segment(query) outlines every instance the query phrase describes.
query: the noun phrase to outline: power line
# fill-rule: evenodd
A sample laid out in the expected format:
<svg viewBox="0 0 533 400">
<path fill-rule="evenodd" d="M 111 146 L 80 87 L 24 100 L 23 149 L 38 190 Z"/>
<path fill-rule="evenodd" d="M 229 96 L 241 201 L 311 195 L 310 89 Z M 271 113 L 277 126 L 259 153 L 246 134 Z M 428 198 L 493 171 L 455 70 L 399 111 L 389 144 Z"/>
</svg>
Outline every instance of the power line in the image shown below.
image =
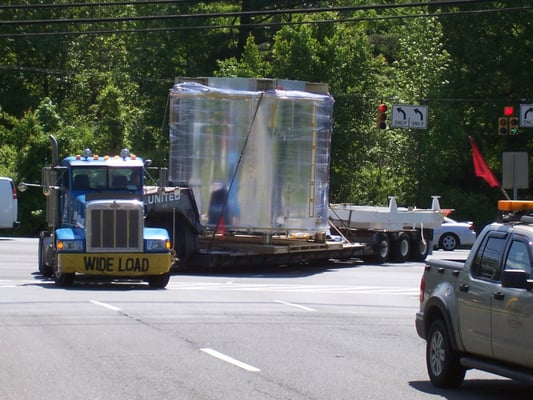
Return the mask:
<svg viewBox="0 0 533 400">
<path fill-rule="evenodd" d="M 507 103 L 515 101 L 526 103 L 533 101 L 533 98 L 516 97 L 512 98 L 507 97 L 493 98 L 481 97 L 463 98 L 452 98 L 421 98 L 418 100 L 422 103 L 453 103 L 457 102 L 466 103 Z M 9 70 L 29 72 L 45 73 L 50 75 L 65 76 L 75 76 L 81 72 L 46 68 L 30 67 L 3 65 L 0 65 L 0 70 Z M 164 78 L 138 77 L 129 77 L 133 80 L 141 82 L 152 82 L 171 85 L 174 85 L 174 79 Z M 367 100 L 383 100 L 383 98 L 379 98 L 358 93 L 332 93 L 334 97 L 343 98 L 341 97 L 356 98 Z M 398 100 L 396 97 L 384 99 L 393 102 Z M 80 73 L 87 74 L 85 71 Z"/>
<path fill-rule="evenodd" d="M 87 3 L 70 3 L 64 4 L 44 3 L 22 4 L 16 4 L 0 5 L 0 9 L 32 9 L 55 8 L 86 8 L 97 7 L 130 6 L 161 4 L 184 3 L 207 3 L 217 1 L 217 0 L 207 0 L 202 1 L 194 0 L 140 0 L 138 1 L 111 1 Z M 427 5 L 448 5 L 469 4 L 474 4 L 479 3 L 490 2 L 494 0 L 434 0 L 436 1 L 429 0 L 429 2 L 420 3 Z M 382 6 L 389 7 L 396 6 L 394 4 L 386 4 Z"/>
<path fill-rule="evenodd" d="M 27 20 L 0 21 L 0 25 L 14 25 L 18 26 L 22 25 L 49 24 L 80 24 L 118 22 L 125 22 L 155 20 L 180 19 L 205 18 L 236 17 L 246 16 L 251 17 L 269 15 L 302 14 L 330 12 L 349 12 L 360 11 L 397 9 L 406 8 L 425 7 L 429 5 L 433 7 L 438 6 L 456 6 L 462 4 L 481 4 L 491 0 L 438 0 L 430 3 L 425 2 L 402 3 L 331 7 L 322 7 L 268 10 L 243 11 L 204 13 L 169 15 L 134 16 L 120 17 L 86 18 L 37 19 Z"/>
<path fill-rule="evenodd" d="M 199 0 L 143 0 L 139 1 L 115 1 L 105 2 L 83 3 L 53 4 L 55 3 L 19 4 L 0 5 L 0 9 L 34 9 L 57 8 L 55 9 L 64 8 L 83 8 L 115 6 L 142 5 L 162 4 L 181 3 L 199 3 Z M 210 2 L 205 0 L 202 2 Z M 217 0 L 210 0 L 213 1 Z"/>
<path fill-rule="evenodd" d="M 0 70 L 6 70 L 28 72 L 45 73 L 49 75 L 61 76 L 68 77 L 76 76 L 82 74 L 86 74 L 86 71 L 77 71 L 47 68 L 31 67 L 20 66 L 6 65 L 0 65 Z M 172 84 L 175 82 L 171 79 L 158 78 L 144 77 L 138 77 L 130 76 L 130 79 L 137 81 L 155 82 L 168 84 Z M 93 75 L 90 72 L 89 75 Z"/>
<path fill-rule="evenodd" d="M 446 17 L 464 15 L 528 11 L 532 10 L 533 6 L 524 6 L 522 7 L 516 7 L 492 9 L 466 10 L 451 12 L 424 13 L 400 15 L 361 17 L 299 21 L 269 22 L 245 24 L 207 25 L 184 26 L 174 27 L 117 29 L 111 29 L 80 31 L 29 32 L 24 32 L 0 34 L 0 38 L 32 37 L 59 36 L 124 34 L 141 33 L 152 33 L 176 31 L 195 30 L 230 29 L 250 28 L 273 27 L 278 27 L 294 25 L 336 23 L 343 23 L 358 22 L 378 20 L 401 19 L 423 18 L 436 17 Z"/>
</svg>

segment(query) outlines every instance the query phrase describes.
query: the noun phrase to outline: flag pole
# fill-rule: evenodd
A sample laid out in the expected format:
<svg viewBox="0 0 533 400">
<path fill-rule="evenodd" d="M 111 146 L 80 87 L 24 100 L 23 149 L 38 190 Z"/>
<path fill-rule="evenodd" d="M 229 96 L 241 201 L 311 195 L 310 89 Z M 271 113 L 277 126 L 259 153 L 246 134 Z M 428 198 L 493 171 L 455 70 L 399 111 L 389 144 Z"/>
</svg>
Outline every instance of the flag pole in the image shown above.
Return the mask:
<svg viewBox="0 0 533 400">
<path fill-rule="evenodd" d="M 508 194 L 505 190 L 501 184 L 499 187 L 504 196 L 505 196 L 506 200 L 511 200 L 510 196 Z"/>
</svg>

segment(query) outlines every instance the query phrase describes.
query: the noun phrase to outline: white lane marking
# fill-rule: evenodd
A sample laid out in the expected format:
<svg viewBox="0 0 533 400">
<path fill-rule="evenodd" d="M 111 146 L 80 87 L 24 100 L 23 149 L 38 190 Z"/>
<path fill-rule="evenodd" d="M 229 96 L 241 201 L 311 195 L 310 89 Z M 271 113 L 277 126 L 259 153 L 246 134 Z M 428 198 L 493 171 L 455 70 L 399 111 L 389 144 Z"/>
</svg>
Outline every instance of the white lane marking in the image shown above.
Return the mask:
<svg viewBox="0 0 533 400">
<path fill-rule="evenodd" d="M 35 283 L 35 281 L 31 280 L 1 280 L 0 278 L 0 287 L 7 288 L 13 288 L 27 285 L 28 284 Z"/>
<path fill-rule="evenodd" d="M 90 300 L 90 303 L 107 308 L 111 310 L 117 311 L 121 311 L 121 308 L 117 307 L 101 302 L 93 300 Z"/>
<path fill-rule="evenodd" d="M 210 348 L 202 348 L 200 350 L 214 357 L 226 362 L 243 369 L 252 372 L 258 372 L 261 370 L 257 368 L 245 363 L 228 356 Z"/>
<path fill-rule="evenodd" d="M 287 302 L 279 300 L 274 300 L 275 303 L 277 303 L 281 304 L 298 308 L 308 311 L 314 312 L 317 310 L 308 307 L 297 304 Z"/>
</svg>

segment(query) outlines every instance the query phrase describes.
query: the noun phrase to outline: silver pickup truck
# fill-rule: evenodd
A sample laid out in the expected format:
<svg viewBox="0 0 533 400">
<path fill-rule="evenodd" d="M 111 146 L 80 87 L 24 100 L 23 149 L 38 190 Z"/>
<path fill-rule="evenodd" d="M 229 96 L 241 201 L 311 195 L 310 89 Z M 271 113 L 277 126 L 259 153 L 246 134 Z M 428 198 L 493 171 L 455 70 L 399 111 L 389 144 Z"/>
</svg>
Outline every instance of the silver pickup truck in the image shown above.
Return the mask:
<svg viewBox="0 0 533 400">
<path fill-rule="evenodd" d="M 533 281 L 531 277 L 533 257 L 533 202 L 519 201 L 499 201 L 499 208 L 503 213 L 500 221 L 485 227 L 478 237 L 465 262 L 427 259 L 420 287 L 420 308 L 416 316 L 416 329 L 419 336 L 426 340 L 426 365 L 431 382 L 438 387 L 458 387 L 463 382 L 467 369 L 478 369 L 524 382 L 533 383 Z"/>
</svg>

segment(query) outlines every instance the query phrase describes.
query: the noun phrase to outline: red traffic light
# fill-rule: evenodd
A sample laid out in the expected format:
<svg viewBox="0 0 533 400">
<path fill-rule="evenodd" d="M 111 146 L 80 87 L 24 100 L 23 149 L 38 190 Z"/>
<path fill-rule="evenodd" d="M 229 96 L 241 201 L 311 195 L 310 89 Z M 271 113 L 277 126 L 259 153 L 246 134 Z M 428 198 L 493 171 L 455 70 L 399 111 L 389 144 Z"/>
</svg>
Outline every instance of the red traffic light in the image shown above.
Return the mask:
<svg viewBox="0 0 533 400">
<path fill-rule="evenodd" d="M 386 104 L 382 103 L 381 102 L 378 106 L 377 114 L 376 125 L 378 129 L 386 129 L 387 127 L 386 121 L 387 117 L 386 113 L 387 109 L 387 108 Z"/>
<path fill-rule="evenodd" d="M 512 106 L 505 106 L 504 109 L 504 115 L 510 117 L 508 116 L 512 116 L 514 113 L 514 107 Z"/>
</svg>

